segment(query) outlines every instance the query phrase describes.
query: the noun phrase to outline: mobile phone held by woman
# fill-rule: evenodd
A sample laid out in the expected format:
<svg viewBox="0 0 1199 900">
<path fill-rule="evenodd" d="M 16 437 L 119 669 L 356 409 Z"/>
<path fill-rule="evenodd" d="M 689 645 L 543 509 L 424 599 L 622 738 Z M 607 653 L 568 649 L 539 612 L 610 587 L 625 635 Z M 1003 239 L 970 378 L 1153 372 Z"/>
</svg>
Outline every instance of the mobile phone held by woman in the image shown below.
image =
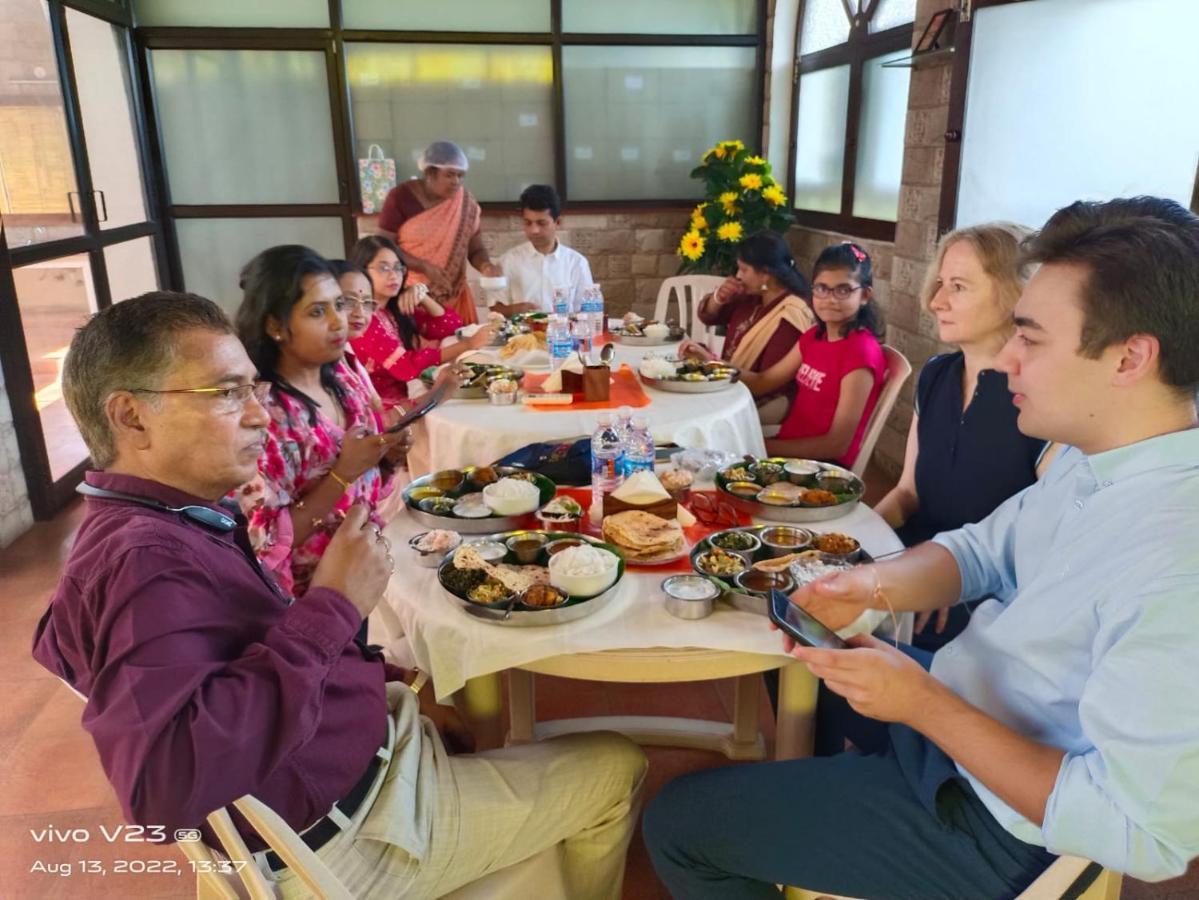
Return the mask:
<svg viewBox="0 0 1199 900">
<path fill-rule="evenodd" d="M 792 602 L 786 594 L 776 589 L 771 591 L 770 600 L 768 609 L 770 618 L 781 629 L 802 645 L 824 649 L 848 649 L 848 645 L 830 629 Z"/>
</svg>

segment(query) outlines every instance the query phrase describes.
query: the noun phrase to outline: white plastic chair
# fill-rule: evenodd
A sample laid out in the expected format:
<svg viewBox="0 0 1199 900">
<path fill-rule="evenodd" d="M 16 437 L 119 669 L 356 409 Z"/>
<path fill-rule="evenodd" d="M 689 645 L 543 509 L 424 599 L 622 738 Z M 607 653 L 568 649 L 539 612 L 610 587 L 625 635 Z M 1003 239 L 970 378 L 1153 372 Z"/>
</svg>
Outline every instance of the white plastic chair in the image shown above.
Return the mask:
<svg viewBox="0 0 1199 900">
<path fill-rule="evenodd" d="M 887 420 L 897 401 L 901 388 L 912 373 L 912 365 L 899 351 L 885 344 L 883 350 L 886 361 L 886 371 L 883 387 L 866 428 L 860 448 L 852 470 L 859 478 L 863 475 Z"/>
<path fill-rule="evenodd" d="M 691 339 L 714 350 L 714 330 L 700 321 L 698 313 L 703 298 L 717 289 L 725 281 L 721 276 L 699 275 L 686 275 L 666 278 L 661 285 L 656 302 L 653 319 L 660 322 L 666 321 L 669 315 L 670 304 L 673 297 L 678 308 L 678 323 L 686 328 Z"/>
<path fill-rule="evenodd" d="M 1119 873 L 1104 869 L 1085 859 L 1073 856 L 1061 856 L 1052 864 L 1027 888 L 1018 896 L 1016 900 L 1062 900 L 1065 896 L 1077 900 L 1118 900 L 1121 891 L 1122 877 Z M 840 896 L 789 887 L 785 889 L 785 900 L 851 900 Z"/>
</svg>

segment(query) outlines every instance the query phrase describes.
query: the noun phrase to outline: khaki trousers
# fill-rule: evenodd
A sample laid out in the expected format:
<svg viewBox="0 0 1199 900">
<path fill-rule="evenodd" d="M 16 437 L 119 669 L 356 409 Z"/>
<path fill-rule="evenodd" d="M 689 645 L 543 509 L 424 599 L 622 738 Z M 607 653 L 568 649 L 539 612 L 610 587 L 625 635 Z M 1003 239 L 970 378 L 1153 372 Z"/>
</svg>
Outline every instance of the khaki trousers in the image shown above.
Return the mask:
<svg viewBox="0 0 1199 900">
<path fill-rule="evenodd" d="M 571 900 L 617 900 L 620 895 L 627 848 L 640 806 L 640 793 L 647 765 L 643 752 L 630 740 L 612 733 L 580 734 L 473 755 L 449 756 L 431 722 L 416 715 L 416 697 L 406 690 L 396 700 L 396 744 L 392 758 L 348 828 L 317 853 L 356 898 L 437 898 L 495 871 L 522 861 L 560 843 L 564 878 Z M 283 897 L 310 897 L 302 881 L 286 870 L 276 877 Z"/>
</svg>

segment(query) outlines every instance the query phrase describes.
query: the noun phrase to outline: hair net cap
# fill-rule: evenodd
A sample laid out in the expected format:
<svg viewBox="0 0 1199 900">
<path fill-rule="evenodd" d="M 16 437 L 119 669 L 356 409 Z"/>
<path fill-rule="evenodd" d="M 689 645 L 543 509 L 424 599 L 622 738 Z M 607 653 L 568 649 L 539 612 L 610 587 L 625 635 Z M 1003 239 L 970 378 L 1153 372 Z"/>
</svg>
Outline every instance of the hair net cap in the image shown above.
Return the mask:
<svg viewBox="0 0 1199 900">
<path fill-rule="evenodd" d="M 430 167 L 449 168 L 458 169 L 465 172 L 469 169 L 469 162 L 465 153 L 456 143 L 449 141 L 436 141 L 429 145 L 423 152 L 418 161 L 418 168 L 422 173 Z"/>
</svg>

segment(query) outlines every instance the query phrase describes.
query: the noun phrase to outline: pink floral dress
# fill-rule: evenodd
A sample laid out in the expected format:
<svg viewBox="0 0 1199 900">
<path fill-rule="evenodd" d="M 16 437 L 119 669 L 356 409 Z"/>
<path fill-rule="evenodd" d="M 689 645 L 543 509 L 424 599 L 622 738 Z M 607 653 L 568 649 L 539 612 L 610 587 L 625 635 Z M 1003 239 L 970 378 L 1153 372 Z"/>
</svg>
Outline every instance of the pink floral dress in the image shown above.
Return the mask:
<svg viewBox="0 0 1199 900">
<path fill-rule="evenodd" d="M 293 547 L 294 517 L 307 515 L 305 510 L 294 506 L 325 477 L 337 460 L 345 430 L 317 410 L 314 423 L 306 406 L 298 398 L 274 389 L 263 404 L 271 417 L 257 477 L 233 493 L 248 520 L 250 541 L 265 568 L 271 571 L 281 587 L 298 597 L 305 593 L 316 567 L 347 510 L 361 500 L 370 508 L 372 521 L 382 528 L 385 523 L 376 511 L 379 503 L 390 493 L 392 478 L 385 478 L 378 467 L 371 468 L 350 486 L 303 544 Z M 334 373 L 344 391 L 342 403 L 347 429 L 362 425 L 372 434 L 383 431 L 382 416 L 372 406 L 373 393 L 347 365 L 338 363 Z"/>
<path fill-rule="evenodd" d="M 401 405 L 408 398 L 407 381 L 414 379 L 427 367 L 442 364 L 441 350 L 436 346 L 408 349 L 402 342 L 399 330 L 390 313 L 383 309 L 375 312 L 365 332 L 351 342 L 353 351 L 370 375 L 371 380 L 385 407 L 390 408 Z M 448 310 L 441 316 L 433 317 L 422 307 L 418 307 L 414 316 L 418 332 L 425 340 L 437 342 L 452 335 L 463 325 L 456 311 Z"/>
</svg>

